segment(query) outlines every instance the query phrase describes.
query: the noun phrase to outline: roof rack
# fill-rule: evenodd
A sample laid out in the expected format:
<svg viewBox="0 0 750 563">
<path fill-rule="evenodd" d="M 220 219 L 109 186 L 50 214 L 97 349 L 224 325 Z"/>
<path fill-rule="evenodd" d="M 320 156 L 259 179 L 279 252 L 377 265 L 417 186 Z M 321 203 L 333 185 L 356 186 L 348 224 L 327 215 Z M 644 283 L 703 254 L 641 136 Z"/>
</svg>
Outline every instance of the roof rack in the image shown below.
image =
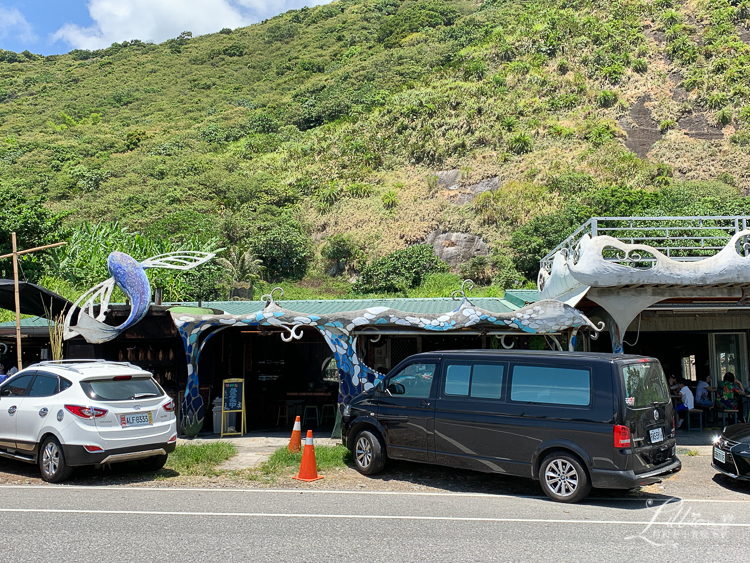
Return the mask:
<svg viewBox="0 0 750 563">
<path fill-rule="evenodd" d="M 26 367 L 28 368 L 40 366 L 56 366 L 73 371 L 80 372 L 79 370 L 75 368 L 72 364 L 78 364 L 85 363 L 90 364 L 101 363 L 112 364 L 126 367 L 136 369 L 140 371 L 146 371 L 140 367 L 128 362 L 114 361 L 110 361 L 102 359 L 63 359 L 59 360 L 45 360 Z"/>
</svg>

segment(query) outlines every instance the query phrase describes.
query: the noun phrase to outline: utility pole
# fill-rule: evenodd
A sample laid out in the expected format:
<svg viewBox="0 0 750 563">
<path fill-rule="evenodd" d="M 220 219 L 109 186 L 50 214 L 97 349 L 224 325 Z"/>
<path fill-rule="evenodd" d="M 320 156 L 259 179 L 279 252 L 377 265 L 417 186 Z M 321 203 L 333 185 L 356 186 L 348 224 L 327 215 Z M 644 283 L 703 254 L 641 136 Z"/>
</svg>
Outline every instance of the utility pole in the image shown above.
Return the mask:
<svg viewBox="0 0 750 563">
<path fill-rule="evenodd" d="M 15 300 L 16 332 L 17 369 L 22 370 L 22 351 L 20 321 L 20 298 L 18 272 L 18 256 L 41 250 L 60 246 L 66 244 L 66 242 L 61 242 L 20 251 L 17 250 L 16 233 L 12 231 L 11 235 L 12 247 L 12 253 L 0 256 L 1 259 L 12 257 L 13 261 L 14 288 Z"/>
</svg>

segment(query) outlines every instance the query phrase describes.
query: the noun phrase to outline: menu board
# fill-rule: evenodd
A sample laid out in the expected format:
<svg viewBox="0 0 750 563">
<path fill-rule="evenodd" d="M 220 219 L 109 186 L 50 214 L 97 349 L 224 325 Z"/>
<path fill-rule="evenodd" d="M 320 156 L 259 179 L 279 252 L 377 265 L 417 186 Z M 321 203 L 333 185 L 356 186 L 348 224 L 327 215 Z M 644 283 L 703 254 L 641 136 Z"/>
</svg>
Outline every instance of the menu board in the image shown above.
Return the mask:
<svg viewBox="0 0 750 563">
<path fill-rule="evenodd" d="M 223 399 L 223 412 L 238 412 L 243 411 L 243 403 L 244 391 L 243 387 L 244 381 L 243 379 L 230 379 L 224 380 Z"/>
</svg>

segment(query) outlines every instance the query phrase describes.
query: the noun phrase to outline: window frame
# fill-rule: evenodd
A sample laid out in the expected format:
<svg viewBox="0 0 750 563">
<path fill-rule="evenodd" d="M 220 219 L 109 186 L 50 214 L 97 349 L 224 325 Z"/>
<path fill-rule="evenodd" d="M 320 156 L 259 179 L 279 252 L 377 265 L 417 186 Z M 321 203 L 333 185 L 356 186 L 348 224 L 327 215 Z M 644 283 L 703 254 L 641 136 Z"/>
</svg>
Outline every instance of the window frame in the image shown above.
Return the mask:
<svg viewBox="0 0 750 563">
<path fill-rule="evenodd" d="M 566 365 L 532 362 L 511 362 L 510 371 L 507 380 L 507 402 L 519 405 L 538 405 L 551 406 L 556 408 L 589 409 L 593 407 L 595 394 L 594 392 L 593 367 L 590 365 L 578 365 L 564 364 Z M 543 368 L 555 370 L 569 370 L 584 371 L 588 373 L 589 391 L 589 399 L 587 404 L 577 404 L 554 402 L 515 400 L 512 397 L 513 384 L 515 377 L 515 371 L 516 367 L 528 367 Z"/>
<path fill-rule="evenodd" d="M 28 396 L 27 394 L 30 387 L 34 380 L 36 375 L 36 371 L 32 371 L 34 372 L 21 373 L 20 377 L 30 376 L 31 378 L 29 382 L 26 386 L 24 390 L 23 394 L 15 395 L 8 395 L 8 397 L 20 398 L 24 398 Z M 0 389 L 4 389 L 10 386 L 9 382 L 17 378 L 17 374 L 14 374 L 12 377 L 7 379 L 0 384 Z"/>
<path fill-rule="evenodd" d="M 506 398 L 508 395 L 507 386 L 510 361 L 478 360 L 472 360 L 456 359 L 458 360 L 443 359 L 442 374 L 440 384 L 440 398 L 447 400 L 470 401 L 488 401 L 496 403 L 506 402 Z M 476 397 L 471 395 L 474 370 L 475 365 L 502 367 L 503 371 L 501 386 L 500 387 L 501 393 L 499 398 L 485 397 Z M 471 367 L 468 390 L 468 395 L 459 395 L 449 394 L 445 391 L 448 373 L 448 368 L 452 365 L 467 365 Z"/>
</svg>

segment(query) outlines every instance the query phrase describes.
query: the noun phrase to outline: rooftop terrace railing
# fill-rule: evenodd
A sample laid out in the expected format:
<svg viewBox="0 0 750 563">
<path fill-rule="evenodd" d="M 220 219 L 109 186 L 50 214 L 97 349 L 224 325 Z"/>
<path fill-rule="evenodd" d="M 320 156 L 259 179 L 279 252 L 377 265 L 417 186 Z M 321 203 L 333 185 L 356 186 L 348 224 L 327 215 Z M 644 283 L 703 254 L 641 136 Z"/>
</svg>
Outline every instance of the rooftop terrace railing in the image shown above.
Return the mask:
<svg viewBox="0 0 750 563">
<path fill-rule="evenodd" d="M 732 237 L 739 232 L 747 229 L 750 222 L 750 216 L 685 216 L 679 217 L 666 216 L 662 217 L 597 217 L 591 218 L 544 257 L 540 262 L 540 269 L 550 272 L 555 253 L 562 252 L 566 257 L 573 254 L 583 235 L 596 236 L 607 235 L 626 243 L 648 245 L 677 261 L 697 261 L 713 255 L 725 247 Z M 653 256 L 623 253 L 611 248 L 603 254 L 606 260 L 630 265 L 634 267 L 648 267 L 656 260 Z M 745 256 L 750 255 L 750 245 L 746 236 L 737 242 L 737 251 Z"/>
</svg>

